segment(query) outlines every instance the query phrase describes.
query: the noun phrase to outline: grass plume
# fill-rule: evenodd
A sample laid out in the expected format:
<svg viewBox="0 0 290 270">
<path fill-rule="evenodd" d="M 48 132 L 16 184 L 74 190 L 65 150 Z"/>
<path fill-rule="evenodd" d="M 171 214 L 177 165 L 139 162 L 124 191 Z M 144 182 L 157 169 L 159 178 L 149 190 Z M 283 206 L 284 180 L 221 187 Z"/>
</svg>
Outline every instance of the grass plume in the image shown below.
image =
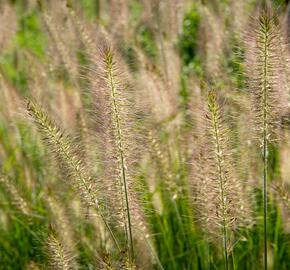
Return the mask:
<svg viewBox="0 0 290 270">
<path fill-rule="evenodd" d="M 46 249 L 48 254 L 49 262 L 49 267 L 50 269 L 61 270 L 70 270 L 77 269 L 72 262 L 72 258 L 70 254 L 66 251 L 64 247 L 56 236 L 52 233 L 48 236 Z"/>
<path fill-rule="evenodd" d="M 200 209 L 198 212 L 201 219 L 200 226 L 206 225 L 206 231 L 222 236 L 225 269 L 229 269 L 229 253 L 231 240 L 230 238 L 232 233 L 239 228 L 245 226 L 246 222 L 245 217 L 249 216 L 247 203 L 240 184 L 237 180 L 233 172 L 231 152 L 230 153 L 228 131 L 223 122 L 220 107 L 218 103 L 216 93 L 209 90 L 202 114 L 204 123 L 203 128 L 200 128 L 200 132 L 199 137 L 200 149 L 197 157 L 195 157 L 193 178 L 194 184 L 194 194 L 196 202 L 196 207 Z"/>
<path fill-rule="evenodd" d="M 263 175 L 262 179 L 263 201 L 263 211 L 264 243 L 264 269 L 267 269 L 268 260 L 267 258 L 268 232 L 267 225 L 268 209 L 267 187 L 268 183 L 269 157 L 269 144 L 270 144 L 276 141 L 278 135 L 280 118 L 279 119 L 280 107 L 280 99 L 282 94 L 277 86 L 279 85 L 277 79 L 280 71 L 277 51 L 279 47 L 279 36 L 280 32 L 276 22 L 276 17 L 265 11 L 258 19 L 258 25 L 254 34 L 255 47 L 252 53 L 252 61 L 248 63 L 249 70 L 252 74 L 249 74 L 250 78 L 249 88 L 253 95 L 253 102 L 258 138 L 261 145 L 263 158 Z"/>
<path fill-rule="evenodd" d="M 126 147 L 124 129 L 124 121 L 123 117 L 127 117 L 122 114 L 122 103 L 124 103 L 120 95 L 120 91 L 125 91 L 125 89 L 122 89 L 118 80 L 117 73 L 115 58 L 113 51 L 109 47 L 105 47 L 103 53 L 103 60 L 104 76 L 105 82 L 110 93 L 111 113 L 112 121 L 112 125 L 114 140 L 117 151 L 117 158 L 119 170 L 120 183 L 120 187 L 122 191 L 122 206 L 124 214 L 126 217 L 125 233 L 126 235 L 130 257 L 131 261 L 134 261 L 134 249 L 132 228 L 131 215 L 131 208 L 129 194 L 128 173 L 128 169 L 126 153 Z"/>
<path fill-rule="evenodd" d="M 72 180 L 72 184 L 80 194 L 82 198 L 88 206 L 95 206 L 110 235 L 116 246 L 119 250 L 119 245 L 117 240 L 106 218 L 102 212 L 102 206 L 96 195 L 96 191 L 93 186 L 91 178 L 87 175 L 80 159 L 74 154 L 72 149 L 67 139 L 63 133 L 56 125 L 43 111 L 38 105 L 29 101 L 27 104 L 27 109 L 34 121 L 37 125 L 39 130 L 47 144 L 48 144 L 56 155 L 56 156 L 67 171 L 69 175 L 68 175 Z"/>
<path fill-rule="evenodd" d="M 289 191 L 288 191 L 286 186 L 282 184 L 275 183 L 272 187 L 273 189 L 277 194 L 285 207 L 290 211 L 290 196 Z"/>
<path fill-rule="evenodd" d="M 4 187 L 6 192 L 9 194 L 9 198 L 13 206 L 17 209 L 23 214 L 28 216 L 32 214 L 32 211 L 30 206 L 29 205 L 29 204 L 23 197 L 19 191 L 15 186 L 15 185 L 8 176 L 3 175 L 5 174 L 0 173 L 0 184 Z"/>
</svg>

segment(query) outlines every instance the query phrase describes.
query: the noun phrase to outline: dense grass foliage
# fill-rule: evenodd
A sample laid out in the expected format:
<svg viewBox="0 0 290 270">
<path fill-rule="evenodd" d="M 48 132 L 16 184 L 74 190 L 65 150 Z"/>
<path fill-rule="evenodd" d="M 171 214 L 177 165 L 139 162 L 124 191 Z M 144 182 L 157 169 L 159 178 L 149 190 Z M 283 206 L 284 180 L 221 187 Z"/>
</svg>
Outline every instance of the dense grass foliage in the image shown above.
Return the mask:
<svg viewBox="0 0 290 270">
<path fill-rule="evenodd" d="M 289 120 L 290 88 L 289 3 L 283 0 L 210 0 L 104 0 L 60 1 L 9 0 L 0 2 L 0 269 L 194 269 L 273 269 L 290 270 L 290 143 Z"/>
</svg>

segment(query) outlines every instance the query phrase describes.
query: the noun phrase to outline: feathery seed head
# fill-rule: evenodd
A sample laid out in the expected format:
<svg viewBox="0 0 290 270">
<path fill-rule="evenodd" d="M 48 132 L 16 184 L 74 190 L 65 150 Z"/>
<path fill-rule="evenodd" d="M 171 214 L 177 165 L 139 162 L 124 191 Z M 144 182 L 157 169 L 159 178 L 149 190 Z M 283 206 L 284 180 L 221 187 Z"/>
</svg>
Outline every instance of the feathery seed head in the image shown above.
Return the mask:
<svg viewBox="0 0 290 270">
<path fill-rule="evenodd" d="M 67 251 L 58 239 L 54 234 L 55 233 L 50 233 L 50 234 L 47 240 L 46 247 L 48 255 L 49 261 L 49 267 L 50 269 L 59 270 L 70 270 L 77 269 L 73 262 L 73 258 L 71 254 Z"/>
<path fill-rule="evenodd" d="M 220 228 L 223 227 L 227 229 L 234 230 L 246 224 L 249 218 L 249 204 L 245 195 L 243 192 L 242 187 L 235 176 L 229 143 L 228 132 L 222 119 L 220 107 L 217 100 L 217 94 L 213 91 L 209 91 L 207 97 L 205 106 L 201 113 L 204 120 L 204 127 L 198 138 L 200 144 L 198 154 L 195 158 L 193 165 L 194 190 L 195 202 L 199 217 L 201 218 L 202 224 L 206 224 L 205 228 L 218 236 L 220 233 Z"/>
<path fill-rule="evenodd" d="M 75 155 L 73 150 L 69 142 L 69 140 L 60 129 L 36 103 L 29 101 L 27 104 L 27 108 L 28 112 L 35 122 L 37 124 L 39 132 L 43 135 L 44 140 L 51 148 L 59 161 L 62 165 L 64 166 L 60 168 L 65 171 L 68 176 L 72 179 L 72 185 L 80 192 L 81 196 L 85 203 L 89 205 L 93 205 L 95 201 L 95 191 L 97 190 L 92 188 L 93 183 L 91 178 L 86 173 L 81 160 Z"/>
<path fill-rule="evenodd" d="M 9 198 L 14 207 L 20 211 L 23 214 L 28 216 L 32 214 L 32 210 L 28 203 L 23 197 L 20 193 L 19 191 L 9 178 L 1 173 L 0 174 L 0 183 L 5 189 L 8 194 L 9 192 Z"/>
<path fill-rule="evenodd" d="M 285 87 L 280 87 L 281 85 L 279 81 L 281 77 L 281 73 L 285 72 L 279 60 L 279 47 L 281 31 L 276 19 L 276 17 L 266 12 L 265 12 L 260 15 L 254 32 L 250 34 L 251 39 L 253 40 L 255 45 L 247 53 L 247 66 L 248 86 L 252 94 L 253 100 L 253 105 L 255 116 L 255 125 L 259 139 L 265 137 L 268 142 L 275 142 L 279 134 L 279 129 L 280 125 L 286 98 Z"/>
</svg>

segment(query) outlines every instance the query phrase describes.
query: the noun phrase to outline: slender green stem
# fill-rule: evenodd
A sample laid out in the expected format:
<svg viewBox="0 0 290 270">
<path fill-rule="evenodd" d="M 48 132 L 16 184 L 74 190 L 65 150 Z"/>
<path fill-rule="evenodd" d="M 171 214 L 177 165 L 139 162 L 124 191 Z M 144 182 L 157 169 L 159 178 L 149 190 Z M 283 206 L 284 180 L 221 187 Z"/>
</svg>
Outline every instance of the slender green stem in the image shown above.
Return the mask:
<svg viewBox="0 0 290 270">
<path fill-rule="evenodd" d="M 277 208 L 276 220 L 275 224 L 275 228 L 274 245 L 274 255 L 275 261 L 274 259 L 274 264 L 273 268 L 276 269 L 278 269 L 279 264 L 279 260 L 276 259 L 279 258 L 279 239 L 280 233 L 281 219 L 281 215 L 280 210 L 281 209 Z"/>
<path fill-rule="evenodd" d="M 149 248 L 149 250 L 152 255 L 156 260 L 157 263 L 160 270 L 164 270 L 164 268 L 159 258 L 159 257 L 154 248 L 150 242 L 146 237 L 145 235 L 144 240 L 148 246 Z"/>
<path fill-rule="evenodd" d="M 111 236 L 111 237 L 119 252 L 121 252 L 121 249 L 115 236 L 111 228 L 105 218 L 101 212 L 100 213 L 101 219 L 102 219 L 105 225 Z M 97 208 L 99 207 L 96 204 Z"/>
<path fill-rule="evenodd" d="M 231 253 L 232 261 L 232 266 L 233 268 L 231 269 L 236 270 L 235 260 L 234 251 L 233 249 Z"/>
<path fill-rule="evenodd" d="M 264 231 L 264 269 L 267 270 L 267 169 L 268 165 L 267 152 L 267 141 L 265 137 L 264 136 L 264 140 L 263 153 L 264 154 L 263 161 L 264 165 L 263 172 L 263 213 Z"/>
<path fill-rule="evenodd" d="M 210 259 L 210 245 L 208 241 L 206 243 L 206 256 L 207 260 L 206 258 L 207 263 L 206 261 L 207 265 L 207 269 L 210 269 L 211 260 Z"/>
<path fill-rule="evenodd" d="M 268 139 L 267 141 L 268 133 L 268 54 L 269 40 L 268 31 L 266 30 L 263 35 L 264 41 L 263 39 L 264 49 L 263 47 L 264 52 L 263 57 L 264 55 L 263 64 L 264 62 L 263 69 L 262 97 L 263 107 L 263 217 L 264 237 L 264 269 L 267 270 L 267 181 L 268 159 L 267 153 L 268 149 Z"/>
<path fill-rule="evenodd" d="M 228 253 L 227 248 L 228 250 L 227 243 L 227 238 L 228 240 L 227 234 L 227 230 L 224 224 L 223 225 L 223 245 L 224 251 L 225 265 L 225 269 L 228 270 L 229 268 L 228 257 Z"/>
</svg>

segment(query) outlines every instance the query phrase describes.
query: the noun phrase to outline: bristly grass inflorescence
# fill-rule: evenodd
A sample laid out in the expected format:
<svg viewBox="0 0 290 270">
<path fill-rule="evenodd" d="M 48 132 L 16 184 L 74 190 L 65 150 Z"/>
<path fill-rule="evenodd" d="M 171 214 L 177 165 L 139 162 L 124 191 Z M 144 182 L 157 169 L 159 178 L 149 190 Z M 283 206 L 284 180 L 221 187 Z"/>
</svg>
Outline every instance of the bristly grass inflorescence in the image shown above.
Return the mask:
<svg viewBox="0 0 290 270">
<path fill-rule="evenodd" d="M 56 125 L 43 111 L 39 106 L 29 100 L 27 104 L 27 109 L 29 113 L 37 125 L 40 132 L 43 136 L 45 142 L 49 145 L 59 161 L 67 172 L 68 176 L 68 179 L 72 179 L 70 183 L 76 190 L 87 205 L 96 207 L 100 216 L 117 248 L 120 249 L 118 242 L 114 235 L 113 231 L 110 226 L 106 218 L 103 213 L 103 207 L 100 202 L 102 201 L 98 199 L 96 192 L 97 191 L 93 186 L 91 177 L 87 175 L 82 165 L 82 161 L 74 154 L 70 144 L 68 140 L 60 129 Z"/>
<path fill-rule="evenodd" d="M 221 109 L 217 99 L 217 95 L 215 91 L 209 91 L 203 106 L 199 115 L 202 115 L 203 127 L 200 131 L 203 134 L 199 134 L 200 140 L 199 152 L 193 163 L 193 186 L 196 203 L 197 212 L 200 218 L 200 225 L 205 226 L 206 232 L 210 231 L 214 235 L 223 238 L 223 245 L 225 264 L 225 268 L 229 270 L 229 252 L 234 233 L 238 229 L 247 226 L 250 218 L 249 205 L 246 197 L 243 193 L 242 186 L 235 175 L 233 166 L 229 141 L 229 133 L 222 118 Z"/>
<path fill-rule="evenodd" d="M 268 213 L 268 184 L 269 178 L 268 174 L 269 166 L 269 149 L 270 145 L 276 142 L 279 136 L 283 99 L 284 95 L 283 90 L 279 85 L 279 73 L 284 72 L 281 68 L 281 63 L 279 63 L 279 48 L 281 40 L 279 36 L 281 33 L 278 20 L 275 16 L 270 14 L 270 11 L 264 11 L 259 17 L 258 24 L 252 37 L 255 43 L 255 47 L 251 53 L 251 59 L 248 64 L 249 80 L 249 90 L 251 91 L 253 99 L 253 105 L 255 113 L 255 120 L 257 136 L 262 149 L 263 161 L 263 211 L 264 243 L 264 269 L 267 269 L 268 259 L 268 231 L 267 227 Z"/>
<path fill-rule="evenodd" d="M 140 151 L 137 146 L 141 139 L 138 130 L 138 122 L 134 114 L 134 101 L 131 92 L 129 79 L 125 72 L 120 67 L 121 63 L 117 62 L 119 58 L 113 48 L 108 45 L 104 45 L 99 51 L 100 59 L 92 78 L 98 80 L 96 97 L 103 111 L 101 117 L 101 122 L 104 124 L 99 133 L 99 135 L 102 140 L 100 143 L 105 163 L 104 174 L 112 196 L 118 196 L 112 204 L 114 214 L 119 219 L 119 223 L 123 227 L 131 265 L 135 260 L 134 242 L 147 235 L 148 231 L 143 211 L 143 206 L 136 192 L 138 185 L 136 170 L 136 165 Z"/>
</svg>

